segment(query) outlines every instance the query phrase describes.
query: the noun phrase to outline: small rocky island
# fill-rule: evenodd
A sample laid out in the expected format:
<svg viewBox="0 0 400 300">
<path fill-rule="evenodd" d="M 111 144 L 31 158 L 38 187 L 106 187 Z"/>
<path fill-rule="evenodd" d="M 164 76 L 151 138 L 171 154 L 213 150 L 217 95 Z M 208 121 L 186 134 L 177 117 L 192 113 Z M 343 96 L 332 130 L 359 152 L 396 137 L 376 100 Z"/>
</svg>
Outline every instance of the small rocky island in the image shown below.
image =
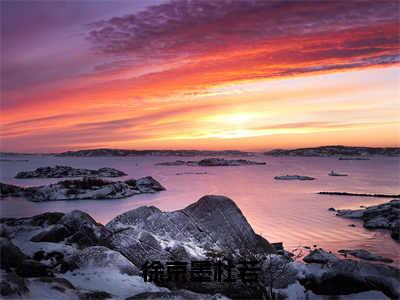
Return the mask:
<svg viewBox="0 0 400 300">
<path fill-rule="evenodd" d="M 400 241 L 400 199 L 395 199 L 388 202 L 379 205 L 369 206 L 364 209 L 350 210 L 337 210 L 335 215 L 346 218 L 350 218 L 361 219 L 363 222 L 363 226 L 368 229 L 386 229 L 391 232 L 391 236 L 395 241 Z"/>
<path fill-rule="evenodd" d="M 312 298 L 316 295 L 345 295 L 359 293 L 361 298 L 385 297 L 398 298 L 400 294 L 399 270 L 389 265 L 371 263 L 348 259 L 341 259 L 322 249 L 313 249 L 304 259 L 305 263 L 294 260 L 289 252 L 277 249 L 265 239 L 255 233 L 235 203 L 226 196 L 205 196 L 183 209 L 171 212 L 164 212 L 153 206 L 140 207 L 117 216 L 106 225 L 99 224 L 87 213 L 76 210 L 66 214 L 57 212 L 47 213 L 26 218 L 0 218 L 0 229 L 1 277 L 0 290 L 3 298 L 43 299 L 43 295 L 52 299 L 192 299 L 221 300 L 230 297 L 237 299 L 285 299 Z M 187 281 L 178 285 L 174 282 L 157 283 L 144 281 L 140 270 L 147 261 L 174 261 L 189 262 L 206 260 L 216 264 L 220 258 L 235 261 L 242 259 L 257 261 L 259 265 L 258 280 L 252 283 L 234 282 L 197 282 Z"/>
<path fill-rule="evenodd" d="M 84 200 L 107 199 L 116 199 L 128 197 L 138 194 L 147 193 L 153 193 L 161 191 L 166 189 L 161 184 L 152 177 L 149 176 L 137 179 L 131 179 L 124 181 L 108 181 L 96 178 L 86 177 L 82 179 L 60 181 L 54 184 L 26 188 L 0 183 L 0 198 L 11 196 L 16 196 L 25 197 L 29 200 L 35 202 L 49 201 L 66 200 Z"/>
<path fill-rule="evenodd" d="M 16 174 L 15 178 L 21 179 L 32 178 L 55 178 L 78 177 L 83 177 L 87 176 L 94 177 L 120 177 L 128 175 L 123 172 L 113 168 L 104 167 L 97 170 L 85 169 L 73 168 L 69 166 L 56 166 L 54 167 L 40 167 L 33 171 L 26 171 L 20 172 Z"/>
<path fill-rule="evenodd" d="M 255 165 L 266 165 L 266 163 L 265 162 L 261 162 L 242 159 L 235 159 L 213 158 L 207 158 L 197 161 L 188 161 L 180 160 L 169 162 L 164 162 L 158 163 L 155 165 L 168 166 L 181 166 L 185 165 L 190 166 L 232 166 Z"/>
<path fill-rule="evenodd" d="M 275 176 L 274 179 L 277 180 L 298 180 L 302 181 L 307 180 L 315 180 L 315 178 L 309 176 L 295 175 L 283 175 L 281 176 Z"/>
</svg>

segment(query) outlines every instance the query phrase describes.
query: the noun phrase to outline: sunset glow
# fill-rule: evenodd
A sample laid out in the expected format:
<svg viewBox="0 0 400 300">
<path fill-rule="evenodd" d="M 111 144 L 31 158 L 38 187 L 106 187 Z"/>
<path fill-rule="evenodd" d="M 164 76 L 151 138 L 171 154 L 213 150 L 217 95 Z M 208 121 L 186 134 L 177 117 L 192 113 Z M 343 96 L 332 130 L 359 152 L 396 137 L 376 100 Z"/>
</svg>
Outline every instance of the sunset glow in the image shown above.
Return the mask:
<svg viewBox="0 0 400 300">
<path fill-rule="evenodd" d="M 400 144 L 399 96 L 400 92 L 398 1 L 323 1 L 319 2 L 239 1 L 112 1 L 100 2 L 82 1 L 62 2 L 2 1 L 1 108 L 1 151 L 34 152 L 55 152 L 90 148 L 173 149 L 234 149 L 255 150 L 335 144 L 376 146 L 394 146 Z"/>
</svg>

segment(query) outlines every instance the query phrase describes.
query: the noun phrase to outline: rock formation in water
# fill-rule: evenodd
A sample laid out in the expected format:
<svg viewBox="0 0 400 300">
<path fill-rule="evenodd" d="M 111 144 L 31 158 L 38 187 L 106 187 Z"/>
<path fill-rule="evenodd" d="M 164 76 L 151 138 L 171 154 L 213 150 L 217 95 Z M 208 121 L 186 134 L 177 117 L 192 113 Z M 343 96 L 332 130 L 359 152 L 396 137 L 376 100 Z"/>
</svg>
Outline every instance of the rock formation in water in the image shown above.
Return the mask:
<svg viewBox="0 0 400 300">
<path fill-rule="evenodd" d="M 146 193 L 153 193 L 165 190 L 165 188 L 151 176 L 136 179 L 132 179 L 124 181 L 108 181 L 96 178 L 86 177 L 82 179 L 60 181 L 58 183 L 41 186 L 24 188 L 1 184 L 1 198 L 10 195 L 10 191 L 19 191 L 19 193 L 12 195 L 25 197 L 29 200 L 35 202 L 49 201 L 66 200 L 84 200 L 107 199 L 116 199 L 128 197 L 139 194 Z"/>
<path fill-rule="evenodd" d="M 9 184 L 1 183 L 0 181 L 0 198 L 2 198 L 10 196 L 19 197 L 24 195 L 24 188 L 17 186 Z"/>
<path fill-rule="evenodd" d="M 284 175 L 282 176 L 275 176 L 274 179 L 277 180 L 298 180 L 302 181 L 309 180 L 315 180 L 315 178 L 309 176 L 295 175 Z"/>
<path fill-rule="evenodd" d="M 362 219 L 364 228 L 373 229 L 388 229 L 391 233 L 391 237 L 397 241 L 400 241 L 400 199 L 395 199 L 388 202 L 378 205 L 371 206 L 364 209 L 350 210 L 337 210 L 336 215 L 342 217 L 349 218 Z"/>
<path fill-rule="evenodd" d="M 192 166 L 232 166 L 253 165 L 263 165 L 267 164 L 265 162 L 261 162 L 242 159 L 233 159 L 233 160 L 221 158 L 207 158 L 199 161 L 186 161 L 180 160 L 169 162 L 164 162 L 158 163 L 155 165 L 170 166 L 179 166 L 183 165 Z"/>
<path fill-rule="evenodd" d="M 349 255 L 356 257 L 360 259 L 372 261 L 378 261 L 386 263 L 392 263 L 393 261 L 392 259 L 370 252 L 364 249 L 343 249 L 338 251 L 340 254 L 346 257 Z"/>
<path fill-rule="evenodd" d="M 400 295 L 400 270 L 391 266 L 380 264 L 375 264 L 347 259 L 341 259 L 335 258 L 332 254 L 321 249 L 317 249 L 318 253 L 314 249 L 307 258 L 314 256 L 315 260 L 311 260 L 312 264 L 309 264 L 299 279 L 302 285 L 308 290 L 320 295 L 345 295 L 375 290 L 379 290 L 388 297 L 397 299 Z"/>
<path fill-rule="evenodd" d="M 15 178 L 23 179 L 28 178 L 54 178 L 77 177 L 84 177 L 88 176 L 93 177 L 117 177 L 126 176 L 127 174 L 121 171 L 117 170 L 113 168 L 104 167 L 97 170 L 85 169 L 74 168 L 67 166 L 56 166 L 54 167 L 40 167 L 33 171 L 26 171 L 20 172 L 16 174 Z"/>
</svg>

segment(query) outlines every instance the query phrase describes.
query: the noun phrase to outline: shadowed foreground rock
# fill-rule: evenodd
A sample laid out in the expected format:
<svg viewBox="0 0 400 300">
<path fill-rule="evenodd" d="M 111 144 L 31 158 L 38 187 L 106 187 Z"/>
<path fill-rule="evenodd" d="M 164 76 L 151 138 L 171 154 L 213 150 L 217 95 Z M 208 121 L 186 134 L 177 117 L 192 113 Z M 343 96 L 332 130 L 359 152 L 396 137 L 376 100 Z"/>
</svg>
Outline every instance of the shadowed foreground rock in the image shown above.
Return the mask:
<svg viewBox="0 0 400 300">
<path fill-rule="evenodd" d="M 23 196 L 24 192 L 24 188 L 18 186 L 2 183 L 0 181 L 0 198 L 2 198 L 10 196 L 19 197 Z"/>
<path fill-rule="evenodd" d="M 318 257 L 325 257 L 330 259 L 320 262 L 321 267 L 317 267 L 313 264 L 310 265 L 312 271 L 308 271 L 305 276 L 299 279 L 305 288 L 317 294 L 324 295 L 345 295 L 367 291 L 378 290 L 382 292 L 388 297 L 397 300 L 400 296 L 400 270 L 391 266 L 380 264 L 373 264 L 354 260 L 333 258 L 332 254 L 319 249 Z"/>
</svg>

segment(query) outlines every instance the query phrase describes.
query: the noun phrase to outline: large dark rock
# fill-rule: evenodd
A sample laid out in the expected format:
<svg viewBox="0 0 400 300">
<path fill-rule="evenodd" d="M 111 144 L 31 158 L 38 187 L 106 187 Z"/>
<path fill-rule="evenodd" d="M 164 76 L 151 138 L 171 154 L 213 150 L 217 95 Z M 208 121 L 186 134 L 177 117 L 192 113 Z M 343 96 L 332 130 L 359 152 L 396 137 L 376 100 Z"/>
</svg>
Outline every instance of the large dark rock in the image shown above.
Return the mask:
<svg viewBox="0 0 400 300">
<path fill-rule="evenodd" d="M 67 229 L 64 225 L 58 224 L 52 227 L 48 230 L 43 231 L 39 233 L 31 238 L 31 241 L 36 242 L 58 242 L 62 241 L 66 238 L 72 234 L 70 230 Z"/>
<path fill-rule="evenodd" d="M 0 271 L 0 279 L 1 277 L 0 284 L 0 295 L 3 297 L 13 297 L 18 298 L 23 296 L 28 293 L 28 289 L 26 285 L 25 279 L 20 277 L 13 272 L 8 272 Z"/>
<path fill-rule="evenodd" d="M 396 299 L 400 297 L 400 270 L 390 266 L 378 264 L 373 264 L 360 261 L 346 259 L 333 261 L 323 267 L 318 271 L 311 272 L 307 276 L 300 278 L 300 282 L 308 289 L 317 294 L 326 295 L 345 295 L 353 293 L 376 290 L 383 292 L 387 296 L 391 298 Z"/>
<path fill-rule="evenodd" d="M 304 261 L 308 263 L 312 263 L 325 264 L 330 262 L 337 261 L 338 259 L 335 255 L 330 252 L 327 252 L 322 249 L 315 249 L 311 251 L 310 252 L 310 253 L 303 258 Z"/>
<path fill-rule="evenodd" d="M 48 266 L 39 262 L 34 260 L 26 259 L 21 262 L 15 270 L 18 275 L 22 277 L 42 277 L 51 276 L 52 274 Z"/>
<path fill-rule="evenodd" d="M 57 223 L 64 215 L 64 213 L 56 212 L 47 212 L 42 214 L 41 214 L 30 217 L 16 218 L 2 218 L 0 219 L 0 223 L 5 225 L 14 227 L 21 226 L 27 226 L 25 227 L 32 226 L 38 226 L 45 227 L 51 225 L 57 224 Z"/>
<path fill-rule="evenodd" d="M 264 239 L 255 233 L 235 203 L 229 198 L 222 196 L 204 196 L 197 202 L 181 210 L 170 212 L 163 212 L 154 207 L 141 207 L 118 216 L 106 225 L 109 230 L 114 232 L 108 239 L 112 248 L 122 253 L 137 265 L 142 266 L 145 261 L 153 258 L 158 260 L 174 258 L 175 259 L 191 257 L 206 257 L 208 252 L 213 253 L 227 253 L 245 255 L 265 253 L 269 253 L 274 251 L 273 247 Z M 173 243 L 174 247 L 168 246 Z"/>
<path fill-rule="evenodd" d="M 59 221 L 69 232 L 74 233 L 67 239 L 67 243 L 76 244 L 81 248 L 103 244 L 105 240 L 110 234 L 109 230 L 102 225 L 98 223 L 88 214 L 79 210 L 75 210 L 71 212 L 64 215 Z"/>
<path fill-rule="evenodd" d="M 0 238 L 0 265 L 2 269 L 8 269 L 12 267 L 16 267 L 20 265 L 22 261 L 26 259 L 26 256 L 21 252 L 19 248 L 14 245 L 9 239 L 5 238 L 1 237 L 3 238 Z"/>
<path fill-rule="evenodd" d="M 24 188 L 17 186 L 9 184 L 1 183 L 0 181 L 0 198 L 2 198 L 10 196 L 17 196 L 15 197 L 23 196 L 24 192 Z"/>
</svg>

